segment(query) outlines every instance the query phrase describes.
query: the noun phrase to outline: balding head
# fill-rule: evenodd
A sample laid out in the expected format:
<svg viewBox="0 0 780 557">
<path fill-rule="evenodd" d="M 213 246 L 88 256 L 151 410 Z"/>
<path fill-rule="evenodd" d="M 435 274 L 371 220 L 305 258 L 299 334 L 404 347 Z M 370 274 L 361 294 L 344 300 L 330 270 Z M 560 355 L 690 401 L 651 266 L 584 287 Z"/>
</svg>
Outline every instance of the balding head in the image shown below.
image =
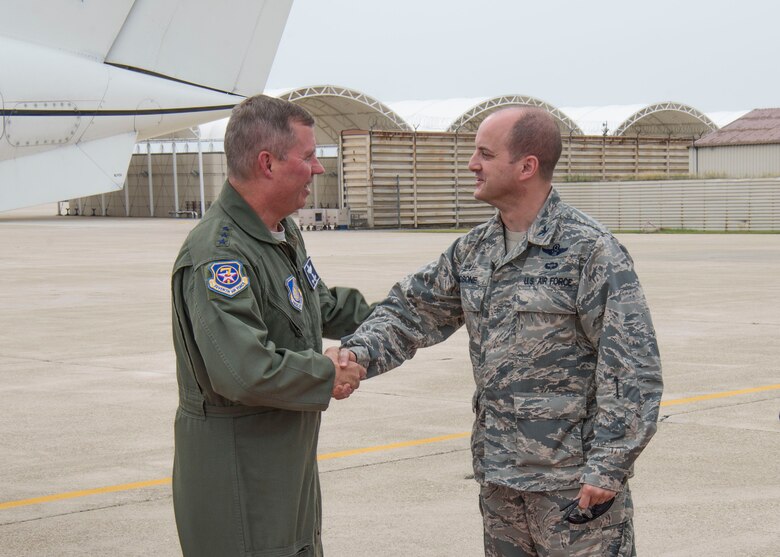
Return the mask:
<svg viewBox="0 0 780 557">
<path fill-rule="evenodd" d="M 539 160 L 539 176 L 546 181 L 552 182 L 553 172 L 562 152 L 562 142 L 559 128 L 553 116 L 547 111 L 542 109 L 529 107 L 513 107 L 500 110 L 487 117 L 508 126 L 507 147 L 513 162 L 525 156 L 533 155 Z"/>
</svg>

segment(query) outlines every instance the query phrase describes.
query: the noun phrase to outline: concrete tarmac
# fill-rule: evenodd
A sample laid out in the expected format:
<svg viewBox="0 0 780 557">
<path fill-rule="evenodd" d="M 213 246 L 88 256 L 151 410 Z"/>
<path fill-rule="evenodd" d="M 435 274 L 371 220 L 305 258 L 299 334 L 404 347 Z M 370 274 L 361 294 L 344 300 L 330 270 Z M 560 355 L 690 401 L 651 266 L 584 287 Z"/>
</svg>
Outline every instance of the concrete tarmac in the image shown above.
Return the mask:
<svg viewBox="0 0 780 557">
<path fill-rule="evenodd" d="M 172 426 L 177 400 L 170 326 L 170 267 L 193 220 L 55 217 L 49 207 L 42 214 L 27 210 L 0 215 L 0 261 L 0 398 L 0 556 L 180 556 L 171 503 Z M 780 371 L 780 235 L 619 235 L 635 260 L 658 331 L 666 386 L 658 433 L 638 461 L 632 485 L 636 508 L 637 547 L 639 556 L 772 556 L 780 552 Z M 443 344 L 424 350 L 398 370 L 365 382 L 351 399 L 333 403 L 324 416 L 320 445 L 326 554 L 332 557 L 481 556 L 481 523 L 469 449 L 473 382 L 464 329 Z M 371 301 L 382 298 L 394 281 L 437 256 L 458 234 L 421 232 L 322 231 L 304 233 L 309 250 L 325 283 L 358 286 Z"/>
</svg>

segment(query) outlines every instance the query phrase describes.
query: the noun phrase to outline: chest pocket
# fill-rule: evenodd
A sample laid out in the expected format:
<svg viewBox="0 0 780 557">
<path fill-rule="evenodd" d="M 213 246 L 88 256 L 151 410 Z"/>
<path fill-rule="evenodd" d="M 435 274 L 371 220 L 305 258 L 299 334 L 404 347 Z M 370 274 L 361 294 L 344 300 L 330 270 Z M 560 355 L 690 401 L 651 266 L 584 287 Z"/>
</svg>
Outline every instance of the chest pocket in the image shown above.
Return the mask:
<svg viewBox="0 0 780 557">
<path fill-rule="evenodd" d="M 478 337 L 479 325 L 481 318 L 482 306 L 486 293 L 486 287 L 473 284 L 466 285 L 462 283 L 461 288 L 461 304 L 464 312 L 465 324 L 472 340 Z"/>
<path fill-rule="evenodd" d="M 480 313 L 486 290 L 486 287 L 475 285 L 461 285 L 461 301 L 464 312 L 473 312 Z"/>
<path fill-rule="evenodd" d="M 577 336 L 576 283 L 573 279 L 555 277 L 555 283 L 551 283 L 548 276 L 524 277 L 524 281 L 515 292 L 513 299 L 514 310 L 517 321 L 516 336 L 517 347 L 522 354 L 536 360 L 538 365 L 545 365 L 543 361 L 568 367 L 566 363 L 574 355 Z"/>
</svg>

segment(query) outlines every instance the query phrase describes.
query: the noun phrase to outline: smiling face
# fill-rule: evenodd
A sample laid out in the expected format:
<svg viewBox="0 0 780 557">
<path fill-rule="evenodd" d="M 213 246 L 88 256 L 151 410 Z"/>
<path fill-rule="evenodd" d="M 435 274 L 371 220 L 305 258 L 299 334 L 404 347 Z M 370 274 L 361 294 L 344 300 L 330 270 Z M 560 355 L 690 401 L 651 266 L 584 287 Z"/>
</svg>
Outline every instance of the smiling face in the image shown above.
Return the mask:
<svg viewBox="0 0 780 557">
<path fill-rule="evenodd" d="M 288 151 L 284 159 L 278 159 L 274 160 L 275 174 L 278 170 L 278 181 L 274 187 L 274 193 L 276 198 L 283 207 L 284 214 L 288 215 L 305 206 L 307 198 L 311 192 L 310 186 L 315 175 L 324 173 L 324 169 L 316 157 L 316 142 L 313 127 L 295 121 L 291 126 L 296 140 Z"/>
<path fill-rule="evenodd" d="M 475 151 L 469 162 L 468 168 L 475 173 L 476 181 L 475 198 L 490 204 L 500 209 L 516 195 L 519 185 L 517 178 L 518 169 L 522 167 L 523 158 L 513 162 L 512 155 L 509 150 L 509 139 L 512 126 L 518 116 L 511 111 L 503 111 L 494 114 L 485 119 L 479 127 L 475 141 Z"/>
</svg>

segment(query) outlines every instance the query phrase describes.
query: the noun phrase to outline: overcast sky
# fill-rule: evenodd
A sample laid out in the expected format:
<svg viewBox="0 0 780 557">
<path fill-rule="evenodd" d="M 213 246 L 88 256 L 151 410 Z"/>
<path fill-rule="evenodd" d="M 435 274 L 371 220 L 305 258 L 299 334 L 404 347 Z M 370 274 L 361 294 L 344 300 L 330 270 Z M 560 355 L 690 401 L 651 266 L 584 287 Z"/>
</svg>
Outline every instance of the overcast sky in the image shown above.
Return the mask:
<svg viewBox="0 0 780 557">
<path fill-rule="evenodd" d="M 266 88 L 290 89 L 308 85 L 332 84 L 356 89 L 385 102 L 519 94 L 533 96 L 560 107 L 649 104 L 668 100 L 687 104 L 705 112 L 780 107 L 780 3 L 769 0 L 535 0 L 295 0 Z"/>
</svg>

